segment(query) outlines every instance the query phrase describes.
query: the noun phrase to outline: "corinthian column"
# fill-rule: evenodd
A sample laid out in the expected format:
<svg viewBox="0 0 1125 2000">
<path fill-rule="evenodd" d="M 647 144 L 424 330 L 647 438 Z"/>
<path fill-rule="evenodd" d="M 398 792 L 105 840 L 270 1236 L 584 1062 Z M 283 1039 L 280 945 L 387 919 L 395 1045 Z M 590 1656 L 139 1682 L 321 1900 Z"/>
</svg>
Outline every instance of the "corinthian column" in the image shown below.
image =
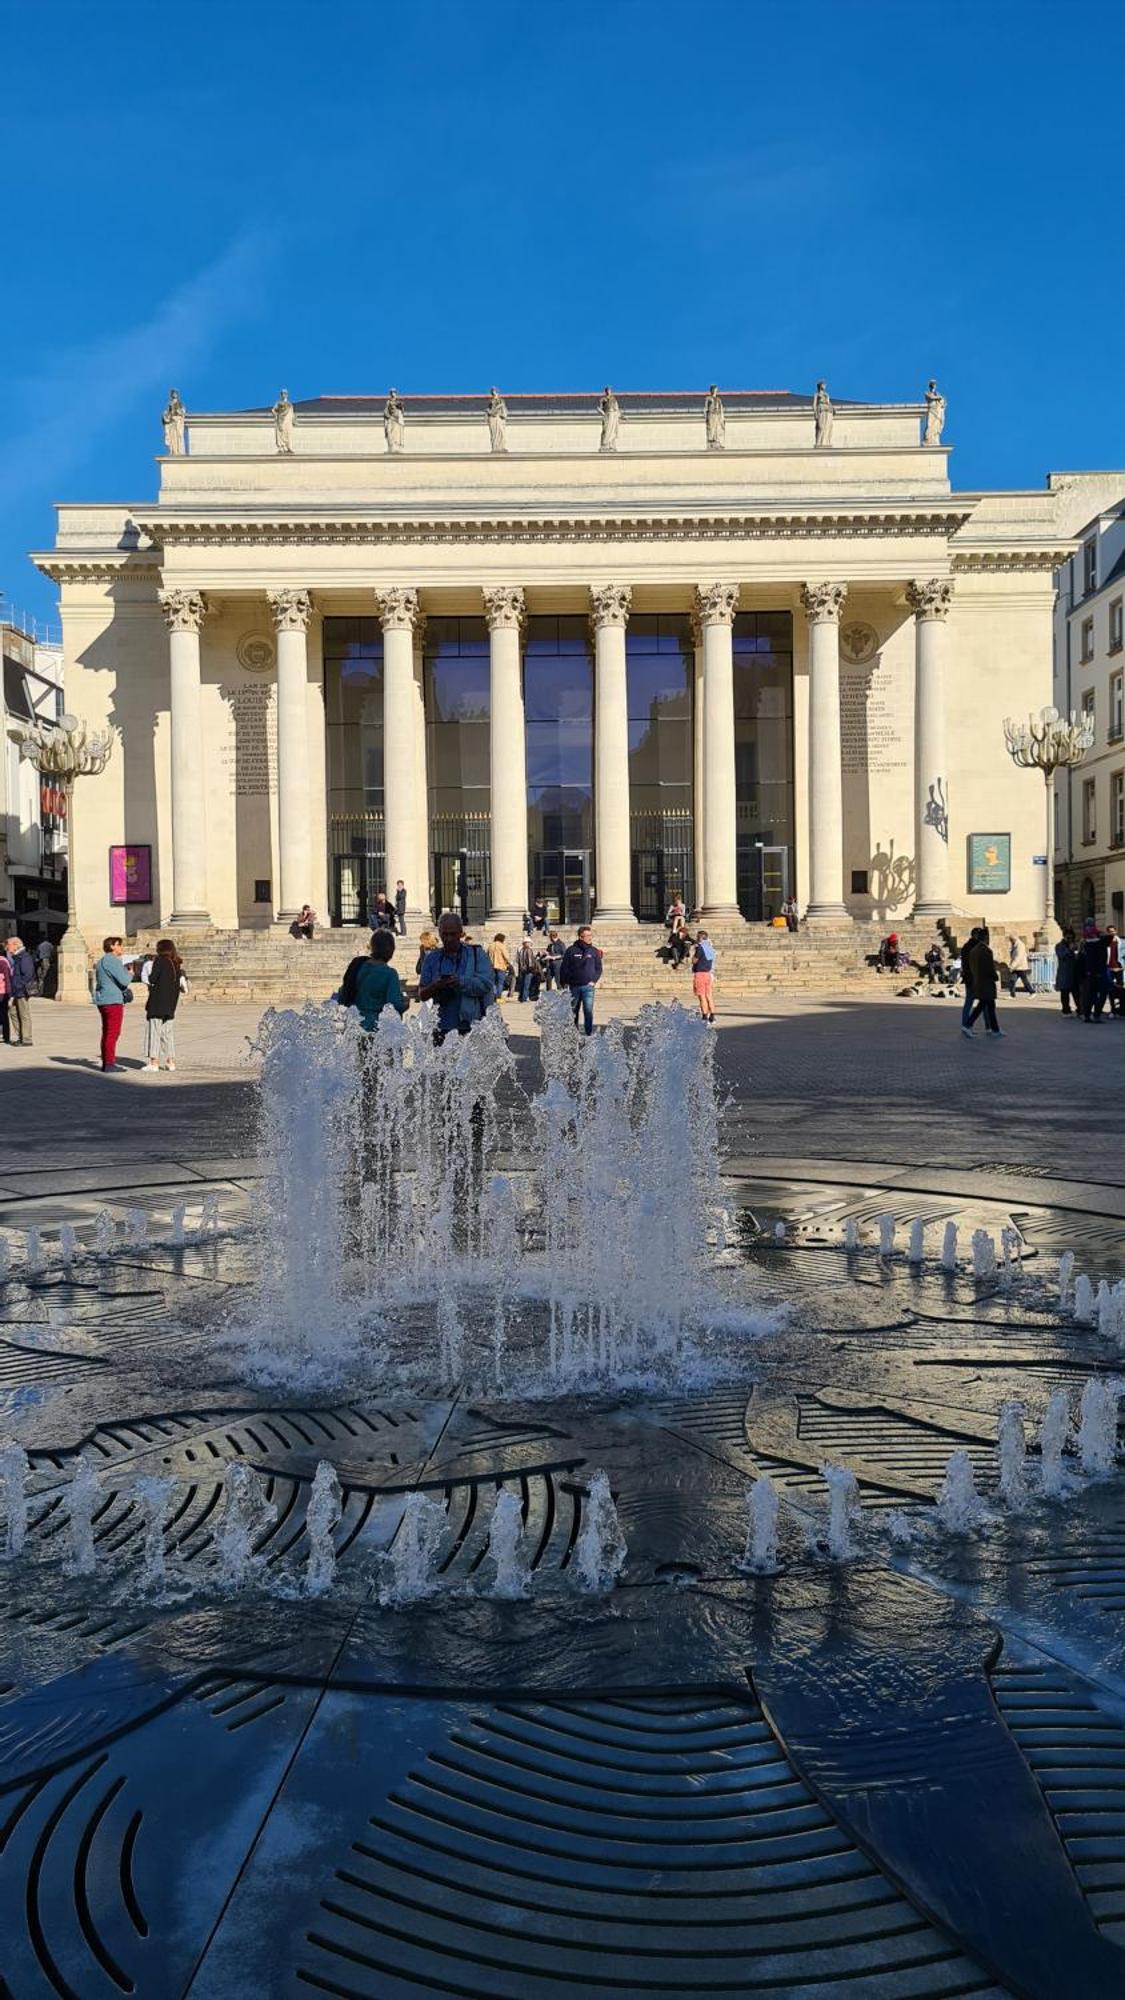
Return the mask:
<svg viewBox="0 0 1125 2000">
<path fill-rule="evenodd" d="M 735 742 L 733 696 L 733 622 L 739 599 L 739 585 L 716 583 L 696 587 L 695 610 L 703 638 L 703 769 L 702 774 L 704 917 L 729 924 L 741 921 L 737 901 L 737 860 Z"/>
<path fill-rule="evenodd" d="M 915 898 L 913 914 L 921 918 L 949 914 L 948 769 L 946 761 L 944 667 L 946 623 L 951 606 L 953 585 L 947 577 L 909 584 L 906 599 L 915 615 Z"/>
<path fill-rule="evenodd" d="M 521 670 L 521 632 L 525 609 L 524 590 L 515 586 L 498 586 L 482 592 L 490 639 L 490 805 L 491 905 L 488 920 L 519 936 L 527 903 L 528 873 L 526 757 L 524 710 Z"/>
<path fill-rule="evenodd" d="M 595 761 L 596 915 L 600 920 L 631 924 L 636 921 L 631 902 L 630 801 L 626 651 L 626 627 L 633 595 L 629 586 L 609 584 L 590 588 L 591 612 L 595 636 Z"/>
<path fill-rule="evenodd" d="M 206 608 L 203 596 L 192 589 L 174 588 L 160 592 L 160 604 L 169 633 L 170 681 L 172 873 L 172 908 L 169 922 L 180 929 L 207 926 L 211 921 L 207 906 L 207 863 L 204 768 L 200 682 L 200 634 Z"/>
<path fill-rule="evenodd" d="M 417 880 L 419 846 L 418 817 L 423 804 L 417 798 L 416 689 L 414 666 L 414 627 L 419 614 L 418 593 L 413 588 L 391 587 L 375 593 L 384 636 L 383 687 L 383 742 L 385 869 L 387 895 L 393 903 L 397 880 L 403 880 L 407 894 L 407 925 L 414 930 L 423 922 L 424 885 Z"/>
<path fill-rule="evenodd" d="M 310 848 L 308 758 L 308 687 L 307 632 L 313 604 L 308 591 L 300 589 L 285 589 L 267 594 L 276 632 L 277 656 L 277 744 L 279 872 L 278 921 L 290 923 L 311 895 L 309 876 Z"/>
<path fill-rule="evenodd" d="M 847 584 L 825 582 L 802 586 L 802 603 L 810 625 L 809 796 L 810 895 L 806 917 L 813 924 L 838 924 L 849 920 L 843 897 L 843 827 L 839 649 L 839 617 L 847 595 Z"/>
</svg>

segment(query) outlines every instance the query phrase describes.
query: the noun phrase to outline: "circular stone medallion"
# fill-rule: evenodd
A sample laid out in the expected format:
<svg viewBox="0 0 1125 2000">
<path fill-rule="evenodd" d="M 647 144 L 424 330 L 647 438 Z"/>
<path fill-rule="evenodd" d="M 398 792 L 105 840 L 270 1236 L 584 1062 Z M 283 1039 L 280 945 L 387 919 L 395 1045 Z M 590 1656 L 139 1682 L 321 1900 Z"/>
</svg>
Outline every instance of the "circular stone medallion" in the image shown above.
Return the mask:
<svg viewBox="0 0 1125 2000">
<path fill-rule="evenodd" d="M 879 648 L 879 638 L 874 628 L 863 621 L 853 620 L 841 627 L 840 638 L 841 650 L 845 658 L 854 664 L 865 664 L 873 659 Z"/>
<path fill-rule="evenodd" d="M 263 633 L 247 633 L 240 638 L 236 646 L 236 656 L 241 666 L 248 671 L 258 673 L 271 671 L 274 663 L 274 649 L 270 637 Z"/>
</svg>

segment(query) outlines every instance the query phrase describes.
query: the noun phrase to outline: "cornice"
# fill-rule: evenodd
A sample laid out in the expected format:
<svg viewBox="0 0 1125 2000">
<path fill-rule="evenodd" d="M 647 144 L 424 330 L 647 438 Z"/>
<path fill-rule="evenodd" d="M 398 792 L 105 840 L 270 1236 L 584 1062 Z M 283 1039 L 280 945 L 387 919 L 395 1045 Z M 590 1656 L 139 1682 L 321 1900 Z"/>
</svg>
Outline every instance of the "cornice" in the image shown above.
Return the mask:
<svg viewBox="0 0 1125 2000">
<path fill-rule="evenodd" d="M 951 551 L 952 570 L 958 573 L 1024 573 L 1038 571 L 1051 571 L 1059 567 L 1073 551 L 1074 543 L 1061 547 L 976 549 Z"/>
<path fill-rule="evenodd" d="M 151 514 L 139 521 L 142 531 L 161 547 L 408 544 L 579 543 L 615 541 L 853 539 L 928 536 L 947 540 L 970 519 L 972 509 L 957 508 L 771 512 L 695 515 L 603 515 L 472 518 L 409 518 L 353 514 L 332 515 L 276 515 L 267 519 Z"/>
<path fill-rule="evenodd" d="M 91 582 L 96 583 L 113 583 L 127 577 L 148 580 L 161 577 L 160 551 L 154 548 L 139 559 L 133 554 L 118 558 L 105 554 L 69 554 L 63 551 L 33 552 L 30 559 L 37 569 L 57 583 Z"/>
</svg>

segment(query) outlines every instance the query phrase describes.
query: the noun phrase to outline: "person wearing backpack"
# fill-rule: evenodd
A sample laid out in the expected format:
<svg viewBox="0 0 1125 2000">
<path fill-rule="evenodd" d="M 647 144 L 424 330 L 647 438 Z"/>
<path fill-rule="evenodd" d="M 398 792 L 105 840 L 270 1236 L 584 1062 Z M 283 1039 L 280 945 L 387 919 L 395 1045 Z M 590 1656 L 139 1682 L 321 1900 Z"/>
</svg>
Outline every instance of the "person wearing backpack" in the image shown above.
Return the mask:
<svg viewBox="0 0 1125 2000">
<path fill-rule="evenodd" d="M 441 917 L 438 926 L 440 945 L 426 953 L 420 970 L 419 997 L 421 1001 L 434 1000 L 438 1015 L 438 1026 L 434 1034 L 435 1045 L 440 1046 L 448 1033 L 468 1034 L 483 1017 L 495 993 L 495 982 L 488 956 L 482 947 L 464 941 L 463 924 L 459 914 L 446 911 Z"/>
</svg>

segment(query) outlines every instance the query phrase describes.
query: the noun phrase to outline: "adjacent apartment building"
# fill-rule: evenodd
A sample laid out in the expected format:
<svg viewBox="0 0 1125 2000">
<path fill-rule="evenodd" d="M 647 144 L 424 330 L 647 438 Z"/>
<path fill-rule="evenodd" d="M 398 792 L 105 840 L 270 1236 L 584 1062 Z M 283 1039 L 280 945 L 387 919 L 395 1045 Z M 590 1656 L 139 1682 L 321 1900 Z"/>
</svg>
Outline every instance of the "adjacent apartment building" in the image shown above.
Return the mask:
<svg viewBox="0 0 1125 2000">
<path fill-rule="evenodd" d="M 1093 717 L 1095 742 L 1080 767 L 1057 778 L 1055 851 L 1056 909 L 1059 923 L 1078 925 L 1090 920 L 1122 927 L 1125 920 L 1125 478 L 1122 474 L 1115 499 L 1088 520 L 1077 536 L 1077 546 L 1059 570 L 1055 625 L 1055 704 L 1060 710 Z"/>
<path fill-rule="evenodd" d="M 63 710 L 63 651 L 61 643 L 46 642 L 7 620 L 0 622 L 0 649 L 3 667 L 2 739 L 0 743 L 0 922 L 6 931 L 15 930 L 31 945 L 46 937 L 56 944 L 65 927 L 67 907 L 67 830 L 63 792 L 49 785 L 11 739 L 9 730 L 21 721 L 55 721 Z"/>
</svg>

